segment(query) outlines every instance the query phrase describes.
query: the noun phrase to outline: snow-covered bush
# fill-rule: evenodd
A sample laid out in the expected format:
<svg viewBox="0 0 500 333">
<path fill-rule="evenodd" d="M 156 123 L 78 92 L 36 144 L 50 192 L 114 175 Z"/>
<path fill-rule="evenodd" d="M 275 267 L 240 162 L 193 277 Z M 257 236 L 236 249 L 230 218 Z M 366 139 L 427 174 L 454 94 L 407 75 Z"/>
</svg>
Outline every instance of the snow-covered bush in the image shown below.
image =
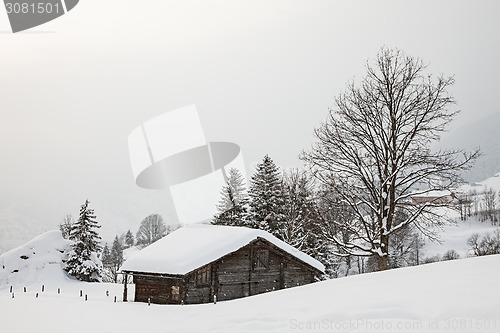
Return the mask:
<svg viewBox="0 0 500 333">
<path fill-rule="evenodd" d="M 433 263 L 441 261 L 441 257 L 438 254 L 433 256 L 424 258 L 421 263 L 424 264 Z"/>
</svg>

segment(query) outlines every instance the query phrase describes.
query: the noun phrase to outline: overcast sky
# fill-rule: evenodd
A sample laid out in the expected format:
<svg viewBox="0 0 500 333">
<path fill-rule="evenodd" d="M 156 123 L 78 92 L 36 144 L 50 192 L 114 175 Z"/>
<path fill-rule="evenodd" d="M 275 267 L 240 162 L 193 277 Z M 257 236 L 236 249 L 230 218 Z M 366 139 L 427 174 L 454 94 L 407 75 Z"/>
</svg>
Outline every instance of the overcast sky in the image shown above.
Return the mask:
<svg viewBox="0 0 500 333">
<path fill-rule="evenodd" d="M 101 221 L 103 236 L 108 239 L 131 228 L 135 233 L 141 220 L 149 214 L 159 212 L 170 222 L 176 220 L 166 192 L 140 189 L 134 183 L 128 155 L 127 138 L 132 130 L 145 121 L 170 110 L 192 104 L 197 106 L 207 140 L 233 142 L 240 145 L 248 171 L 268 153 L 280 167 L 302 166 L 297 156 L 301 149 L 307 149 L 313 141 L 313 129 L 323 121 L 335 97 L 349 80 L 363 77 L 365 61 L 373 58 L 382 46 L 397 47 L 428 62 L 428 73 L 455 75 L 456 83 L 452 91 L 462 112 L 454 126 L 458 128 L 471 120 L 500 111 L 498 104 L 500 68 L 500 1 L 401 1 L 314 1 L 250 1 L 82 0 L 72 11 L 58 19 L 23 33 L 11 34 L 6 12 L 0 8 L 0 252 L 15 245 L 20 230 L 28 240 L 35 233 L 55 228 L 65 214 L 72 213 L 76 217 L 81 204 L 88 198 Z"/>
</svg>

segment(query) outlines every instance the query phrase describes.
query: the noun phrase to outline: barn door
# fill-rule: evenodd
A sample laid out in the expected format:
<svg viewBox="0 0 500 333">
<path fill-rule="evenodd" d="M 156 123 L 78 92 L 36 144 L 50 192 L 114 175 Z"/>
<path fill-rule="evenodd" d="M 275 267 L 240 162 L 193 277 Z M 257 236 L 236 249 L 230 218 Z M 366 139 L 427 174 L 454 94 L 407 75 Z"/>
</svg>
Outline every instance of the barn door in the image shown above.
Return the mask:
<svg viewBox="0 0 500 333">
<path fill-rule="evenodd" d="M 170 295 L 171 303 L 174 304 L 179 304 L 181 303 L 182 287 L 183 286 L 176 285 L 172 285 L 170 289 Z"/>
</svg>

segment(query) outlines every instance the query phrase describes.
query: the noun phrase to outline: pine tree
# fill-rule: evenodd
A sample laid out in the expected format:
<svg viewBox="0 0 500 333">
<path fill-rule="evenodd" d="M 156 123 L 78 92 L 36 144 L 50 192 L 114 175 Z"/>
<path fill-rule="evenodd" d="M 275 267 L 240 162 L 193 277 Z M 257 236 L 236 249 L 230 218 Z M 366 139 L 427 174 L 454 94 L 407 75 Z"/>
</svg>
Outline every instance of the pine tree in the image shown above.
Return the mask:
<svg viewBox="0 0 500 333">
<path fill-rule="evenodd" d="M 249 226 L 256 228 L 265 230 L 279 237 L 279 233 L 280 223 L 284 220 L 283 211 L 283 201 L 281 177 L 279 170 L 270 157 L 266 155 L 261 163 L 257 165 L 257 169 L 250 182 L 250 188 L 249 192 L 250 200 L 250 221 Z"/>
<path fill-rule="evenodd" d="M 247 221 L 247 210 L 248 200 L 243 177 L 237 169 L 231 167 L 227 180 L 227 184 L 221 189 L 221 199 L 217 207 L 218 212 L 214 217 L 213 224 L 219 225 L 240 226 L 246 225 Z"/>
<path fill-rule="evenodd" d="M 105 244 L 101 255 L 101 259 L 103 266 L 102 277 L 102 281 L 105 282 L 114 282 L 114 276 L 112 272 L 111 253 L 111 252 L 107 244 Z"/>
<path fill-rule="evenodd" d="M 102 251 L 101 260 L 104 268 L 109 267 L 111 263 L 111 253 L 107 245 L 106 243 Z"/>
<path fill-rule="evenodd" d="M 80 215 L 78 221 L 72 225 L 69 238 L 73 243 L 68 254 L 68 258 L 65 263 L 64 269 L 71 275 L 82 281 L 93 282 L 100 282 L 102 273 L 102 263 L 97 254 L 101 249 L 99 242 L 101 238 L 95 230 L 100 227 L 95 219 L 94 210 L 88 208 L 89 202 L 88 200 L 81 206 Z"/>
<path fill-rule="evenodd" d="M 131 231 L 132 230 L 128 230 L 126 234 L 125 235 L 125 247 L 128 248 L 132 247 L 135 243 L 134 237 Z"/>
<path fill-rule="evenodd" d="M 315 202 L 312 180 L 305 172 L 294 169 L 289 172 L 284 174 L 282 186 L 283 204 L 283 220 L 280 224 L 279 233 L 282 240 L 300 250 L 312 255 L 317 250 L 315 238 L 317 237 L 314 227 L 318 219 L 316 203 Z"/>
<path fill-rule="evenodd" d="M 116 236 L 113 242 L 110 255 L 111 270 L 114 278 L 114 282 L 117 283 L 118 278 L 117 280 L 119 270 L 122 265 L 124 260 L 123 257 L 123 251 L 122 246 L 118 238 L 118 236 Z"/>
</svg>

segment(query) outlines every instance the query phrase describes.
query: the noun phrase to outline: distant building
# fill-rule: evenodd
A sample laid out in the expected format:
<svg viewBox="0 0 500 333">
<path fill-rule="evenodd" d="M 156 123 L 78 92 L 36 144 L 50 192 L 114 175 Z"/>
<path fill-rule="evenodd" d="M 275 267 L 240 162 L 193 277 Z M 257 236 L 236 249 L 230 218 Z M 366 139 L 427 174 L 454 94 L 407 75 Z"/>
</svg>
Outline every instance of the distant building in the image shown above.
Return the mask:
<svg viewBox="0 0 500 333">
<path fill-rule="evenodd" d="M 425 193 L 412 195 L 412 204 L 420 204 L 427 203 L 444 204 L 451 203 L 455 199 L 455 195 L 451 191 L 447 190 L 441 191 L 430 191 Z"/>
<path fill-rule="evenodd" d="M 123 273 L 132 275 L 135 286 L 135 301 L 165 304 L 191 304 L 212 302 L 215 296 L 218 301 L 228 300 L 311 283 L 324 272 L 324 267 L 319 261 L 283 242 L 265 231 L 239 227 L 204 225 L 190 225 L 177 230 L 132 256 L 125 263 L 122 268 Z M 127 298 L 125 289 L 123 298 Z"/>
</svg>

